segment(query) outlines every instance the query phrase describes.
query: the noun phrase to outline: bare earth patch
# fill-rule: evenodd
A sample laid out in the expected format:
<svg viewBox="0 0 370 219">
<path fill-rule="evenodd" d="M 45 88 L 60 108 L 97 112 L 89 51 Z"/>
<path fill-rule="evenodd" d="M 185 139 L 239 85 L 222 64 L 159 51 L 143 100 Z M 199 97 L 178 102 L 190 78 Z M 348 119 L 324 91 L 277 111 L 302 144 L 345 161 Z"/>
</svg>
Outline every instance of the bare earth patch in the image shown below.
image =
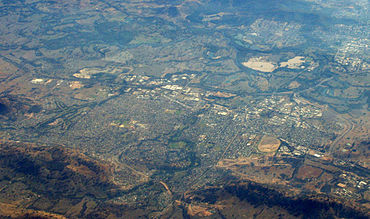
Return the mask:
<svg viewBox="0 0 370 219">
<path fill-rule="evenodd" d="M 79 81 L 71 81 L 69 86 L 71 87 L 69 88 L 75 89 L 79 89 L 83 87 L 83 83 L 82 85 Z"/>
<path fill-rule="evenodd" d="M 288 60 L 287 62 L 282 62 L 280 63 L 280 67 L 286 67 L 290 69 L 300 69 L 302 64 L 305 62 L 305 61 L 303 56 L 297 56 L 293 58 Z"/>
<path fill-rule="evenodd" d="M 294 81 L 290 83 L 289 86 L 290 89 L 294 89 L 300 87 L 301 84 L 299 82 L 295 81 Z"/>
<path fill-rule="evenodd" d="M 244 65 L 246 67 L 251 68 L 251 69 L 260 71 L 265 72 L 272 72 L 278 67 L 272 62 L 270 62 L 266 60 L 265 61 L 263 57 L 253 57 L 255 58 L 250 58 L 247 62 L 243 62 L 242 65 Z"/>
</svg>

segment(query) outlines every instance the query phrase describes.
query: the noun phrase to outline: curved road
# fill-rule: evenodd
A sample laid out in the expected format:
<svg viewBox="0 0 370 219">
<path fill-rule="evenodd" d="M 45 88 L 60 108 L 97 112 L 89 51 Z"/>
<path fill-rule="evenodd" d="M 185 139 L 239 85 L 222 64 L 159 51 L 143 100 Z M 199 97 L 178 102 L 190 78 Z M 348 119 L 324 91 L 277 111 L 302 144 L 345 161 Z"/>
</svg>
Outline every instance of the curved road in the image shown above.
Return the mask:
<svg viewBox="0 0 370 219">
<path fill-rule="evenodd" d="M 344 122 L 346 126 L 346 128 L 332 143 L 329 150 L 332 155 L 335 151 L 335 149 L 338 149 L 339 144 L 338 144 L 349 132 L 353 130 L 354 126 L 353 122 L 348 119 L 345 118 L 341 118 Z"/>
</svg>

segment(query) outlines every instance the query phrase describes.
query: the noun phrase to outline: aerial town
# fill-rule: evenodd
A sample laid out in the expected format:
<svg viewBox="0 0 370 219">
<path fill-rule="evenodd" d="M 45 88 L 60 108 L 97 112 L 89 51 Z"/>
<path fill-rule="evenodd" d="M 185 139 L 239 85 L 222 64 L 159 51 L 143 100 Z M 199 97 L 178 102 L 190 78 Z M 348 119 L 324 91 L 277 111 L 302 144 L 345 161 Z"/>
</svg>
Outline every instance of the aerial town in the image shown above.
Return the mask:
<svg viewBox="0 0 370 219">
<path fill-rule="evenodd" d="M 323 219 L 332 216 L 344 218 L 358 217 L 368 218 L 370 206 L 369 137 L 369 76 L 368 29 L 363 13 L 367 8 L 366 1 L 350 1 L 345 6 L 334 4 L 332 0 L 316 1 L 295 0 L 297 12 L 262 13 L 259 3 L 251 6 L 237 1 L 144 1 L 128 1 L 80 0 L 51 2 L 27 1 L 1 1 L 0 70 L 0 142 L 0 210 L 0 216 L 25 215 L 36 215 L 48 218 L 141 218 L 182 218 L 186 215 L 191 217 L 222 218 L 297 218 L 309 213 Z M 322 206 L 307 213 L 306 206 Z M 310 13 L 304 14 L 299 7 L 307 9 Z M 342 13 L 329 14 L 337 9 Z M 290 207 L 301 204 L 297 209 Z M 307 17 L 316 22 L 308 22 Z"/>
</svg>

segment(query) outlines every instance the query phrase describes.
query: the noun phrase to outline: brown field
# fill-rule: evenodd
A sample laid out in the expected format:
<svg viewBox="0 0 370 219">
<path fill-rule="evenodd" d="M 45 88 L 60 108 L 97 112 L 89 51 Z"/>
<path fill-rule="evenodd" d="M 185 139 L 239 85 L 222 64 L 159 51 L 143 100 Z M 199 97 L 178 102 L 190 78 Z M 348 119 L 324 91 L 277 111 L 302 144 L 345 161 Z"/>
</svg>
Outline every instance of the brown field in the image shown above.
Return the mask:
<svg viewBox="0 0 370 219">
<path fill-rule="evenodd" d="M 297 178 L 304 180 L 306 179 L 313 178 L 318 178 L 321 174 L 324 171 L 320 169 L 311 166 L 307 166 L 305 165 L 301 167 L 300 168 L 298 171 Z"/>
<path fill-rule="evenodd" d="M 274 137 L 265 135 L 266 136 L 263 136 L 261 140 L 259 146 L 258 144 L 258 148 L 261 152 L 265 152 L 269 153 L 277 151 L 281 143 L 280 140 Z"/>
</svg>

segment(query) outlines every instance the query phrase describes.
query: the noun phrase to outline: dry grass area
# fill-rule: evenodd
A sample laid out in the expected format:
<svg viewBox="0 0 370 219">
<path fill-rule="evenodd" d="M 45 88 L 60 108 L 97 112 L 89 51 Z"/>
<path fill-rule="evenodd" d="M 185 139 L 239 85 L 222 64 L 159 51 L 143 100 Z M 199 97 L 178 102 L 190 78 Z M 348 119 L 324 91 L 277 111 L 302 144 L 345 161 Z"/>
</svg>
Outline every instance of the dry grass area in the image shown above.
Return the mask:
<svg viewBox="0 0 370 219">
<path fill-rule="evenodd" d="M 18 68 L 15 66 L 7 62 L 2 59 L 0 59 L 0 79 L 4 79 L 8 77 L 14 73 L 17 72 Z"/>
<path fill-rule="evenodd" d="M 193 216 L 198 216 L 203 217 L 210 216 L 214 213 L 209 212 L 207 208 L 195 205 L 189 204 L 187 210 L 187 212 L 190 216 L 195 217 Z"/>
<path fill-rule="evenodd" d="M 266 136 L 263 136 L 258 146 L 258 149 L 262 152 L 270 153 L 273 152 L 277 151 L 280 146 L 281 143 L 280 140 L 274 137 L 265 135 Z"/>
<path fill-rule="evenodd" d="M 0 213 L 1 217 L 18 218 L 40 218 L 59 219 L 65 219 L 67 218 L 61 215 L 35 210 L 25 209 L 13 204 L 4 203 L 0 202 Z"/>
<path fill-rule="evenodd" d="M 306 179 L 313 178 L 317 178 L 322 174 L 323 170 L 315 167 L 305 165 L 301 167 L 300 167 L 298 171 L 297 178 L 304 180 Z"/>
<path fill-rule="evenodd" d="M 368 146 L 369 137 L 370 129 L 370 113 L 365 109 L 358 110 L 354 110 L 349 114 L 341 114 L 340 117 L 343 122 L 343 133 L 339 133 L 339 137 L 333 142 L 331 147 L 333 148 L 332 152 L 336 155 L 342 157 L 342 156 L 351 158 L 351 160 L 355 161 L 359 164 L 367 168 L 370 168 L 370 162 Z"/>
<path fill-rule="evenodd" d="M 269 156 L 260 157 L 254 156 L 249 157 L 240 157 L 236 159 L 224 159 L 217 163 L 218 168 L 226 169 L 232 171 L 233 175 L 240 177 L 241 179 L 248 180 L 259 183 L 266 184 L 276 183 L 282 185 L 286 185 L 287 181 L 282 178 L 282 174 L 289 178 L 293 177 L 294 168 L 290 164 L 280 163 L 273 163 Z"/>
</svg>

